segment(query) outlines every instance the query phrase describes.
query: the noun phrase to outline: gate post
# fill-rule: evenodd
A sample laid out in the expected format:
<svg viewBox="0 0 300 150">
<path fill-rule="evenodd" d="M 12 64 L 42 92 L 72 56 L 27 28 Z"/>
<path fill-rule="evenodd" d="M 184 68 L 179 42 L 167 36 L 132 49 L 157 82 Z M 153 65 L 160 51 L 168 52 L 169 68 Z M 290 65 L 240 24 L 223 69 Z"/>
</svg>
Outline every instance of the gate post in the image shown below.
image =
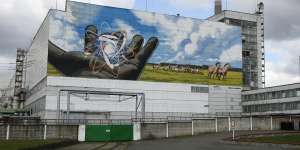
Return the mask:
<svg viewBox="0 0 300 150">
<path fill-rule="evenodd" d="M 216 116 L 215 121 L 215 132 L 218 132 L 218 121 Z"/>
<path fill-rule="evenodd" d="M 228 120 L 228 128 L 230 132 L 231 130 L 231 119 L 229 115 Z"/>
<path fill-rule="evenodd" d="M 251 115 L 250 117 L 250 129 L 252 132 L 253 128 L 253 120 L 251 119 L 253 119 Z"/>
<path fill-rule="evenodd" d="M 45 141 L 47 137 L 47 125 L 45 123 L 44 127 L 44 131 L 43 138 Z"/>
<path fill-rule="evenodd" d="M 169 136 L 169 135 L 168 122 L 166 124 L 166 138 L 170 137 Z"/>
<path fill-rule="evenodd" d="M 133 140 L 137 141 L 135 140 L 141 140 L 141 131 L 142 133 L 141 128 L 141 123 L 139 122 L 133 122 Z"/>
<path fill-rule="evenodd" d="M 6 132 L 7 130 L 6 135 L 6 140 L 9 140 L 10 132 L 10 125 L 8 123 L 7 128 Z"/>
<path fill-rule="evenodd" d="M 272 115 L 270 118 L 271 130 L 273 130 L 273 120 Z"/>
<path fill-rule="evenodd" d="M 78 126 L 78 141 L 80 142 L 84 142 L 85 140 L 85 135 L 86 125 L 82 124 Z"/>
<path fill-rule="evenodd" d="M 194 125 L 193 118 L 191 124 L 192 122 L 192 137 L 194 134 Z"/>
</svg>

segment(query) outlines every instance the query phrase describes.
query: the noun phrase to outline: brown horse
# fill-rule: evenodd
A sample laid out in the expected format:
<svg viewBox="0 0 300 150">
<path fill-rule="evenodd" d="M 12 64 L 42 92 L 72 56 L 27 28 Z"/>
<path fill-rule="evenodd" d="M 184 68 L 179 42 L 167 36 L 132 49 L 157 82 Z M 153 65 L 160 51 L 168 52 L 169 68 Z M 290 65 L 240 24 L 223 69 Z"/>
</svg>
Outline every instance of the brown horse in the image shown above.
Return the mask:
<svg viewBox="0 0 300 150">
<path fill-rule="evenodd" d="M 231 66 L 229 63 L 226 63 L 225 65 L 218 70 L 217 76 L 219 80 L 223 79 L 221 80 L 226 79 L 228 70 L 232 67 Z"/>
<path fill-rule="evenodd" d="M 208 69 L 208 78 L 211 79 L 215 78 L 217 75 L 221 66 L 220 62 L 218 62 L 214 65 L 216 66 L 210 66 Z"/>
</svg>

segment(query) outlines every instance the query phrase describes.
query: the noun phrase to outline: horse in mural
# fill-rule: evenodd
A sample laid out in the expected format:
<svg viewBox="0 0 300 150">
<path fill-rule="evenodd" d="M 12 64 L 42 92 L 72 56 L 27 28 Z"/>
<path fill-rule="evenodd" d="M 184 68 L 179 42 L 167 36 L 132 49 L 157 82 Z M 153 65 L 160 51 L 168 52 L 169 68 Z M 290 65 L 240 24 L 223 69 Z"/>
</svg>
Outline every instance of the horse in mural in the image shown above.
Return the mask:
<svg viewBox="0 0 300 150">
<path fill-rule="evenodd" d="M 218 74 L 220 67 L 221 69 L 221 64 L 222 63 L 218 62 L 213 66 L 210 66 L 208 69 L 208 78 L 210 79 L 214 79 Z"/>
<path fill-rule="evenodd" d="M 220 67 L 217 73 L 217 77 L 219 80 L 223 79 L 221 80 L 226 79 L 228 70 L 232 67 L 231 66 L 230 63 L 226 63 L 223 67 Z"/>
</svg>

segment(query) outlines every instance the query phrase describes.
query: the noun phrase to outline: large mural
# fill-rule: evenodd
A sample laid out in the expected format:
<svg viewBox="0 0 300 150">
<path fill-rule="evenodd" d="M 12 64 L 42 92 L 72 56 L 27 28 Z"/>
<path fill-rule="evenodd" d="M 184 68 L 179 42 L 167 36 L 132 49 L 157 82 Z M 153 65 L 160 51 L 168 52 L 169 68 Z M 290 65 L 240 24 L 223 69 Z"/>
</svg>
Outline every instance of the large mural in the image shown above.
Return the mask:
<svg viewBox="0 0 300 150">
<path fill-rule="evenodd" d="M 242 54 L 241 32 L 240 28 L 210 21 L 169 15 L 164 15 L 148 12 L 108 7 L 67 1 L 66 12 L 52 10 L 50 16 L 50 21 L 48 49 L 48 76 L 64 76 L 108 79 L 137 80 L 202 84 L 225 85 L 242 85 Z"/>
</svg>

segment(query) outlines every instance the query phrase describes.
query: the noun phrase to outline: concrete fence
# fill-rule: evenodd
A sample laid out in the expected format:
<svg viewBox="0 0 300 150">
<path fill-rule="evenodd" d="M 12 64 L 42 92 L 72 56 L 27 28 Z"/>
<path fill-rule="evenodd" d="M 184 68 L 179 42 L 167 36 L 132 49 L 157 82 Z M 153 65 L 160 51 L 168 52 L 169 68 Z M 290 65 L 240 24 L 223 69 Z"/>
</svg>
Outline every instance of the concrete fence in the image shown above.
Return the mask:
<svg viewBox="0 0 300 150">
<path fill-rule="evenodd" d="M 133 128 L 134 140 L 144 139 L 163 138 L 182 136 L 196 135 L 201 133 L 224 132 L 228 132 L 234 130 L 281 130 L 281 122 L 290 122 L 294 123 L 294 129 L 299 131 L 299 126 L 300 118 L 293 117 L 284 117 L 265 116 L 261 117 L 216 117 L 181 119 L 170 119 L 172 120 L 165 119 L 152 119 L 132 120 Z M 29 124 L 11 124 L 7 123 L 5 124 L 0 124 L 0 139 L 7 139 L 5 140 L 14 139 L 77 139 L 79 136 L 78 131 L 81 123 L 77 124 Z M 88 124 L 114 124 L 116 123 L 120 124 L 120 121 L 101 121 L 93 123 L 85 123 Z M 126 121 L 127 125 L 130 122 Z"/>
<path fill-rule="evenodd" d="M 299 130 L 300 118 L 279 117 L 265 116 L 263 117 L 231 117 L 209 118 L 194 118 L 189 121 L 188 120 L 182 121 L 176 121 L 158 122 L 154 123 L 148 122 L 141 123 L 141 139 L 164 138 L 180 136 L 195 135 L 202 133 L 223 132 L 228 132 L 233 130 L 238 131 L 265 130 L 263 131 L 274 130 L 281 130 L 281 122 L 294 122 L 294 130 Z"/>
<path fill-rule="evenodd" d="M 13 139 L 45 139 L 43 140 L 50 139 L 77 139 L 78 131 L 78 125 L 18 125 L 14 124 L 12 125 L 8 124 L 6 125 L 0 125 L 0 139 L 4 139 L 8 140 Z"/>
</svg>

